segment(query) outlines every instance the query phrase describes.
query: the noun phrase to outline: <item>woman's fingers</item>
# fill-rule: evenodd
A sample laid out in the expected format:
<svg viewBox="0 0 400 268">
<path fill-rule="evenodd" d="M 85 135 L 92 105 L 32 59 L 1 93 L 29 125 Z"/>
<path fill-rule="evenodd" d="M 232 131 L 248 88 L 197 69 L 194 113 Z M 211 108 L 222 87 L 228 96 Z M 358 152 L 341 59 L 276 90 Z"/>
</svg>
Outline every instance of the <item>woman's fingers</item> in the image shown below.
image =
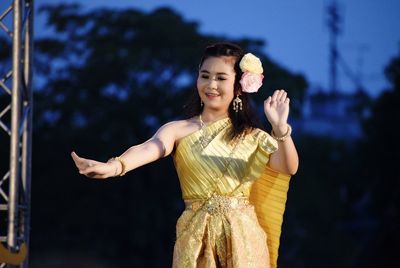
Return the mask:
<svg viewBox="0 0 400 268">
<path fill-rule="evenodd" d="M 93 163 L 88 162 L 86 167 L 83 169 L 81 174 L 85 174 L 86 175 L 91 173 L 95 173 L 96 174 L 101 173 L 101 168 L 100 166 Z"/>
<path fill-rule="evenodd" d="M 277 103 L 282 102 L 286 102 L 287 96 L 287 92 L 283 89 L 279 89 L 281 90 L 275 90 L 272 96 L 268 97 L 266 101 L 270 98 L 270 101 L 268 103 L 269 105 L 271 101 L 272 102 L 271 105 Z"/>
<path fill-rule="evenodd" d="M 287 92 L 283 90 L 283 91 L 281 95 L 279 100 L 282 102 L 284 102 L 285 101 L 287 96 Z"/>
<path fill-rule="evenodd" d="M 270 95 L 264 102 L 264 107 L 270 106 L 271 104 L 272 98 Z"/>
<path fill-rule="evenodd" d="M 271 99 L 274 103 L 276 101 L 279 94 L 279 90 L 275 90 L 271 98 Z"/>
<path fill-rule="evenodd" d="M 98 162 L 94 160 L 88 159 L 83 158 L 78 156 L 75 152 L 72 152 L 71 155 L 76 165 L 80 170 L 89 167 L 91 167 L 97 164 Z"/>
<path fill-rule="evenodd" d="M 101 179 L 109 177 L 107 175 L 109 172 L 105 163 L 89 159 L 87 159 L 80 157 L 73 151 L 71 155 L 79 171 L 79 173 L 87 177 L 92 178 L 97 178 Z"/>
<path fill-rule="evenodd" d="M 282 89 L 278 90 L 277 89 L 277 94 L 276 101 L 280 102 L 284 101 L 284 100 L 286 96 L 286 91 Z"/>
<path fill-rule="evenodd" d="M 75 164 L 79 163 L 79 156 L 74 152 L 72 152 L 71 155 L 72 158 L 75 163 Z"/>
<path fill-rule="evenodd" d="M 85 159 L 80 157 L 73 151 L 71 154 L 72 158 L 77 162 L 79 162 Z"/>
<path fill-rule="evenodd" d="M 72 152 L 71 155 L 75 163 L 75 164 L 78 169 L 80 174 L 87 176 L 90 176 L 90 173 L 93 173 L 95 170 L 96 161 L 88 159 L 83 158 L 78 156 L 75 152 Z"/>
<path fill-rule="evenodd" d="M 82 158 L 78 156 L 75 152 L 72 152 L 71 155 L 75 163 L 78 168 L 82 167 L 87 161 L 87 159 Z"/>
<path fill-rule="evenodd" d="M 79 172 L 80 174 L 90 178 L 97 178 L 105 174 L 101 174 L 95 171 L 96 170 L 91 170 L 87 169 Z"/>
<path fill-rule="evenodd" d="M 279 89 L 281 90 L 275 90 L 272 96 L 269 96 L 264 102 L 265 106 L 270 106 L 280 102 L 284 102 L 285 103 L 287 99 L 287 92 L 283 89 Z"/>
<path fill-rule="evenodd" d="M 277 90 L 277 95 L 276 99 L 278 102 L 281 98 L 283 92 L 281 91 L 283 90 Z"/>
<path fill-rule="evenodd" d="M 111 170 L 109 166 L 108 167 L 106 163 L 99 162 L 91 163 L 94 164 L 80 171 L 79 173 L 88 177 L 93 178 L 106 178 L 110 176 L 111 176 Z"/>
</svg>

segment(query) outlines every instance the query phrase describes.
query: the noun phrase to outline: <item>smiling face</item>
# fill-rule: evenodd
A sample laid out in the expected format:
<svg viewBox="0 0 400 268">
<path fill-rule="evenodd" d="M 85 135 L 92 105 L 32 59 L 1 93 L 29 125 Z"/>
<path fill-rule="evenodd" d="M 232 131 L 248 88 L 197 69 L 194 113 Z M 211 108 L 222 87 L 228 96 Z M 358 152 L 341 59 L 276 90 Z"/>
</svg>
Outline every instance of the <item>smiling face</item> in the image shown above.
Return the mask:
<svg viewBox="0 0 400 268">
<path fill-rule="evenodd" d="M 222 56 L 220 57 L 208 57 L 203 63 L 200 69 L 197 81 L 197 87 L 199 95 L 204 104 L 205 109 L 208 109 L 222 111 L 228 111 L 229 106 L 234 96 L 235 73 L 234 69 L 235 57 Z"/>
</svg>

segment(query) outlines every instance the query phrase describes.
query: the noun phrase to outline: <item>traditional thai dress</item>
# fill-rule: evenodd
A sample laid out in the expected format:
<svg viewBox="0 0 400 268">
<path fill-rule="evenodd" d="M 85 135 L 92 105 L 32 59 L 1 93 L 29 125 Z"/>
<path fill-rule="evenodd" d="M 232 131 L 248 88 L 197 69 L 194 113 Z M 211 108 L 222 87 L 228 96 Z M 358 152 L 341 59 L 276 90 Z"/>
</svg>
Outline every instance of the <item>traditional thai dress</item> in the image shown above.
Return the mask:
<svg viewBox="0 0 400 268">
<path fill-rule="evenodd" d="M 203 268 L 224 267 L 231 268 L 276 267 L 283 214 L 285 207 L 288 186 L 290 177 L 273 171 L 267 167 L 270 154 L 277 150 L 278 144 L 269 134 L 261 130 L 257 129 L 243 137 L 234 141 L 229 141 L 228 134 L 232 125 L 229 118 L 224 118 L 198 130 L 179 140 L 173 153 L 174 162 L 180 182 L 182 193 L 186 208 L 178 220 L 176 228 L 176 238 L 173 257 L 173 267 L 180 268 Z"/>
</svg>

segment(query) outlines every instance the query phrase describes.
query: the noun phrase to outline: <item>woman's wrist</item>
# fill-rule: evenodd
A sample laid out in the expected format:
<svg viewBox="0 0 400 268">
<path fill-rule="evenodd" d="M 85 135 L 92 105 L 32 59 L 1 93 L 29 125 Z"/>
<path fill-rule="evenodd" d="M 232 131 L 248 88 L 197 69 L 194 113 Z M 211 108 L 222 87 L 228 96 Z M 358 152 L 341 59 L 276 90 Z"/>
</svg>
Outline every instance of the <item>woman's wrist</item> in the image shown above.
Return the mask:
<svg viewBox="0 0 400 268">
<path fill-rule="evenodd" d="M 112 175 L 110 176 L 112 177 L 116 177 L 123 172 L 121 172 L 122 170 L 122 166 L 121 162 L 116 160 L 115 158 L 112 158 L 108 160 L 107 163 L 112 166 L 114 171 Z"/>
<path fill-rule="evenodd" d="M 288 122 L 283 124 L 277 125 L 273 125 L 272 128 L 273 133 L 277 136 L 281 136 L 285 135 L 285 132 L 286 134 L 289 126 Z"/>
<path fill-rule="evenodd" d="M 271 135 L 274 139 L 278 141 L 283 142 L 291 135 L 292 129 L 290 125 L 288 124 L 287 124 L 283 127 L 277 127 L 272 129 Z"/>
</svg>

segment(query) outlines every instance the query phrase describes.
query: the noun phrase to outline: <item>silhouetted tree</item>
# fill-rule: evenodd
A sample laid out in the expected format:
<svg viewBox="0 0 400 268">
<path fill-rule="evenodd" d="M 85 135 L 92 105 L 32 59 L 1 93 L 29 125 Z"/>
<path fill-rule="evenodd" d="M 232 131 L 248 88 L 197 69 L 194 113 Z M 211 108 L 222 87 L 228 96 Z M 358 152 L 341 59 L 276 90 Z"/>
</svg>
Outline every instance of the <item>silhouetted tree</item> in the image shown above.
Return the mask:
<svg viewBox="0 0 400 268">
<path fill-rule="evenodd" d="M 364 182 L 367 186 L 370 194 L 372 213 L 377 221 L 377 225 L 366 246 L 362 256 L 360 262 L 363 267 L 396 267 L 400 265 L 397 249 L 400 242 L 400 234 L 399 230 L 400 222 L 400 172 L 397 166 L 400 160 L 399 154 L 400 148 L 397 127 L 400 121 L 400 112 L 398 105 L 400 102 L 400 57 L 394 57 L 385 69 L 385 74 L 392 87 L 383 93 L 376 101 L 373 107 L 371 118 L 364 123 L 366 138 L 364 145 L 364 152 L 363 156 L 364 166 L 368 175 L 368 181 Z"/>
</svg>

